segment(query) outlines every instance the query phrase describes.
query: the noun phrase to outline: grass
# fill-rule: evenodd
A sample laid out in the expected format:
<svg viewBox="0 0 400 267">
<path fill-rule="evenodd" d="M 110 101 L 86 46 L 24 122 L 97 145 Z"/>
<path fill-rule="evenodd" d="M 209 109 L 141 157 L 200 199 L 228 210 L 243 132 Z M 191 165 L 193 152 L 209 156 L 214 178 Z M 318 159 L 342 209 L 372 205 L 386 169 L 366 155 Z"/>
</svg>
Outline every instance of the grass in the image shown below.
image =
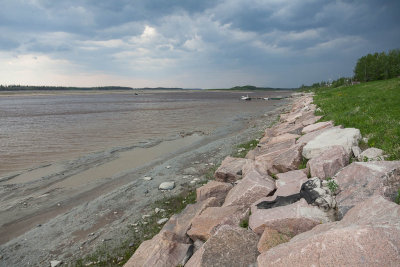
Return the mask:
<svg viewBox="0 0 400 267">
<path fill-rule="evenodd" d="M 157 224 L 157 221 L 163 218 L 168 218 L 175 214 L 179 213 L 189 204 L 195 203 L 196 199 L 196 194 L 195 190 L 188 188 L 188 189 L 175 196 L 164 197 L 163 199 L 157 201 L 152 205 L 152 209 L 158 208 L 164 210 L 158 213 L 148 213 L 151 216 L 130 225 L 126 230 L 126 236 L 125 240 L 121 240 L 120 244 L 116 248 L 114 244 L 112 247 L 105 242 L 102 246 L 98 247 L 95 252 L 83 258 L 76 260 L 74 266 L 93 266 L 121 266 L 126 263 L 143 241 L 151 239 L 154 236 L 161 230 L 162 226 Z"/>
<path fill-rule="evenodd" d="M 248 218 L 243 220 L 242 220 L 239 225 L 241 227 L 247 229 L 249 225 L 249 219 Z"/>
<path fill-rule="evenodd" d="M 249 151 L 257 147 L 258 143 L 259 143 L 259 139 L 255 139 L 248 141 L 248 142 L 237 145 L 236 148 L 237 148 L 235 152 L 233 152 L 232 157 L 243 158 L 244 158 Z"/>
<path fill-rule="evenodd" d="M 334 194 L 338 188 L 338 183 L 337 185 L 336 181 L 329 177 L 329 178 L 326 179 L 327 182 L 328 180 L 327 186 L 332 193 Z"/>
<path fill-rule="evenodd" d="M 314 103 L 323 110 L 316 115 L 324 115 L 323 121 L 333 120 L 336 125 L 342 125 L 345 127 L 352 127 L 360 129 L 362 136 L 368 138 L 368 143 L 361 145 L 372 147 L 376 147 L 384 150 L 388 156 L 387 160 L 400 160 L 400 78 L 396 78 L 388 80 L 363 83 L 357 85 L 334 88 L 320 88 L 315 90 Z"/>
<path fill-rule="evenodd" d="M 305 169 L 307 166 L 308 159 L 307 159 L 303 157 L 302 156 L 302 160 L 298 168 L 299 169 Z"/>
<path fill-rule="evenodd" d="M 400 206 L 400 187 L 398 190 L 398 193 L 395 199 L 395 203 L 399 204 Z"/>
</svg>

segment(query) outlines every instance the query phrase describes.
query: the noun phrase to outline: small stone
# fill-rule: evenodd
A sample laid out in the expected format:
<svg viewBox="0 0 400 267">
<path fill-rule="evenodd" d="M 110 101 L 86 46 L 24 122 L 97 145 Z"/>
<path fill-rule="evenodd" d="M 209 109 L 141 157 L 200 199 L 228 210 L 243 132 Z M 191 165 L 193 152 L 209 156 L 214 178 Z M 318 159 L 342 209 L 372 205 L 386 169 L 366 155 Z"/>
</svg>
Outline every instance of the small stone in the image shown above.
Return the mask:
<svg viewBox="0 0 400 267">
<path fill-rule="evenodd" d="M 60 266 L 62 262 L 63 261 L 54 260 L 52 261 L 50 261 L 50 263 L 51 267 L 53 267 Z"/>
<path fill-rule="evenodd" d="M 171 182 L 164 182 L 159 185 L 159 189 L 162 190 L 173 190 L 171 189 L 175 188 L 175 182 L 173 181 L 169 181 Z"/>
<path fill-rule="evenodd" d="M 134 243 L 132 242 L 133 243 L 129 243 L 129 247 L 134 247 Z"/>
<path fill-rule="evenodd" d="M 147 176 L 142 178 L 144 179 L 142 180 L 148 181 L 152 180 L 152 177 Z"/>
<path fill-rule="evenodd" d="M 193 162 L 196 164 L 197 164 L 201 163 L 198 161 Z"/>
<path fill-rule="evenodd" d="M 58 202 L 57 206 L 61 206 L 60 202 L 59 204 Z"/>
<path fill-rule="evenodd" d="M 93 233 L 89 233 L 88 236 L 94 236 L 95 233 L 91 232 Z"/>
<path fill-rule="evenodd" d="M 193 180 L 189 182 L 192 184 L 195 184 L 197 182 Z"/>
<path fill-rule="evenodd" d="M 140 230 L 135 230 L 135 233 L 138 233 L 139 231 Z"/>
<path fill-rule="evenodd" d="M 212 163 L 209 163 L 210 166 L 214 166 L 214 163 L 210 162 Z"/>
<path fill-rule="evenodd" d="M 149 192 L 149 190 L 147 188 L 145 191 L 144 189 L 144 194 L 148 194 Z"/>
<path fill-rule="evenodd" d="M 146 225 L 148 224 L 148 222 L 144 222 L 141 224 Z"/>
<path fill-rule="evenodd" d="M 200 181 L 200 179 L 198 178 L 194 178 L 193 181 Z"/>
<path fill-rule="evenodd" d="M 41 227 L 42 225 L 43 224 L 38 224 L 37 227 Z"/>
<path fill-rule="evenodd" d="M 160 212 L 160 209 L 159 208 L 155 208 L 154 212 L 156 213 L 156 214 Z"/>
<path fill-rule="evenodd" d="M 119 213 L 116 211 L 114 211 L 115 216 L 117 214 Z"/>
<path fill-rule="evenodd" d="M 130 225 L 134 227 L 138 225 L 138 223 L 132 223 L 132 224 Z"/>
<path fill-rule="evenodd" d="M 170 169 L 172 167 L 169 165 L 165 167 L 168 169 Z"/>
<path fill-rule="evenodd" d="M 160 225 L 166 223 L 168 220 L 168 218 L 163 218 L 159 220 L 158 219 L 157 224 L 159 224 Z"/>
<path fill-rule="evenodd" d="M 144 215 L 142 215 L 142 219 L 144 219 L 150 217 L 150 215 L 146 214 Z"/>
</svg>

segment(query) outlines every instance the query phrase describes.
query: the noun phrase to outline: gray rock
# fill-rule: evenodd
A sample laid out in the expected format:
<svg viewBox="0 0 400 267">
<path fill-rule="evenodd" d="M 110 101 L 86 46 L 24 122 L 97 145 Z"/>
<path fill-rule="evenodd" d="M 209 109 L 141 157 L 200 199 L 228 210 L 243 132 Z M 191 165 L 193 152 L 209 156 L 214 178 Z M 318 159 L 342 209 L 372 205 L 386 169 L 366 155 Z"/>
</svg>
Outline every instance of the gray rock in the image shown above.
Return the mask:
<svg viewBox="0 0 400 267">
<path fill-rule="evenodd" d="M 306 144 L 303 149 L 302 155 L 307 159 L 311 159 L 317 156 L 322 152 L 326 150 L 335 145 L 341 145 L 349 155 L 353 146 L 357 146 L 360 139 L 361 139 L 361 135 L 359 129 L 351 128 L 339 129 L 341 128 L 332 128 L 325 131 Z"/>
<path fill-rule="evenodd" d="M 380 161 L 384 159 L 383 152 L 384 154 L 384 151 L 380 149 L 376 148 L 368 148 L 359 155 L 358 158 L 359 161 Z"/>
<path fill-rule="evenodd" d="M 159 189 L 162 190 L 171 190 L 175 188 L 175 182 L 173 181 L 169 181 L 171 182 L 164 182 L 159 185 Z"/>
<path fill-rule="evenodd" d="M 163 218 L 159 220 L 158 219 L 157 224 L 159 224 L 160 225 L 166 223 L 168 220 L 168 218 Z"/>
<path fill-rule="evenodd" d="M 354 156 L 354 157 L 358 159 L 360 154 L 362 153 L 361 149 L 359 148 L 361 147 L 355 146 L 352 147 L 352 152 Z"/>
<path fill-rule="evenodd" d="M 50 261 L 50 266 L 53 267 L 60 266 L 62 262 L 63 261 L 54 260 L 52 261 Z"/>
</svg>

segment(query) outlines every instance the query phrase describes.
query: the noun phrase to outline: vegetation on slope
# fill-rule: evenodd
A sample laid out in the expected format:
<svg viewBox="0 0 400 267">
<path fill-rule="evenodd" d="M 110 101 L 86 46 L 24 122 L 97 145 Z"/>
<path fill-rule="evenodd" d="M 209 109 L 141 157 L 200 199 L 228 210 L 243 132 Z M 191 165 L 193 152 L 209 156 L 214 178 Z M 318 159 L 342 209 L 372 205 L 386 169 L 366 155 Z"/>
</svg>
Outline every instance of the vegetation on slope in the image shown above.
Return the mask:
<svg viewBox="0 0 400 267">
<path fill-rule="evenodd" d="M 336 125 L 342 125 L 345 127 L 352 127 L 360 129 L 363 136 L 368 138 L 368 146 L 373 147 L 381 148 L 389 155 L 388 160 L 400 160 L 400 78 L 397 78 L 388 80 L 363 83 L 357 85 L 334 88 L 324 87 L 315 90 L 314 103 L 322 109 L 319 115 L 324 115 L 323 120 L 333 120 Z"/>
</svg>

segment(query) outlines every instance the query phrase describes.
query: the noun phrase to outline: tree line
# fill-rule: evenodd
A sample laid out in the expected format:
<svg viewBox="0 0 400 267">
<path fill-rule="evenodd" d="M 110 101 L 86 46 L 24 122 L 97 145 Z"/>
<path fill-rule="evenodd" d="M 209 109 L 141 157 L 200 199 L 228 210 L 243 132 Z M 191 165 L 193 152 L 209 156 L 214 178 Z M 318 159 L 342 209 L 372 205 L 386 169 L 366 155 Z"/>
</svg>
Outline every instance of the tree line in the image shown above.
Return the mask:
<svg viewBox="0 0 400 267">
<path fill-rule="evenodd" d="M 51 91 L 56 90 L 131 90 L 134 88 L 129 87 L 113 86 L 93 87 L 73 87 L 53 86 L 37 86 L 17 85 L 0 85 L 0 91 L 25 91 L 36 90 L 40 91 L 45 90 Z"/>
<path fill-rule="evenodd" d="M 379 53 L 369 54 L 358 59 L 357 63 L 354 69 L 354 79 L 361 82 L 365 82 L 378 80 L 382 80 L 394 78 L 400 75 L 400 49 L 389 50 L 388 54 L 384 52 Z"/>
</svg>

